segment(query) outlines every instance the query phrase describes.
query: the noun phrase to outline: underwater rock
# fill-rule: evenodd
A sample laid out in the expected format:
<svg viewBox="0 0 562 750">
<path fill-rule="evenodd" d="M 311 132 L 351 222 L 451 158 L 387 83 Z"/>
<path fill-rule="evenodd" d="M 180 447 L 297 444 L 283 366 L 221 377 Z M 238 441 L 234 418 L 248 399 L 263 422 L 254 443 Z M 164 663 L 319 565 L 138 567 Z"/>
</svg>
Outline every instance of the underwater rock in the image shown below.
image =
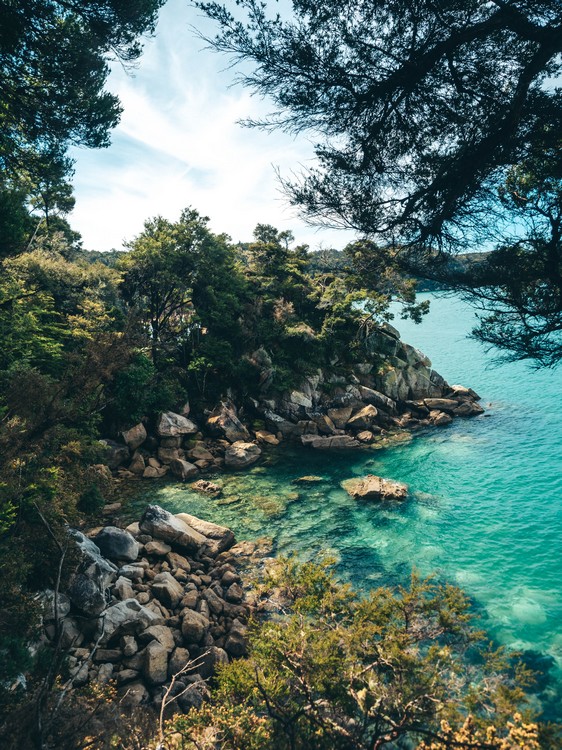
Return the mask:
<svg viewBox="0 0 562 750">
<path fill-rule="evenodd" d="M 408 487 L 406 484 L 392 480 L 385 479 L 375 475 L 368 475 L 364 477 L 346 480 L 342 482 L 342 486 L 349 495 L 356 499 L 397 500 L 402 500 L 406 498 L 408 493 Z"/>
</svg>

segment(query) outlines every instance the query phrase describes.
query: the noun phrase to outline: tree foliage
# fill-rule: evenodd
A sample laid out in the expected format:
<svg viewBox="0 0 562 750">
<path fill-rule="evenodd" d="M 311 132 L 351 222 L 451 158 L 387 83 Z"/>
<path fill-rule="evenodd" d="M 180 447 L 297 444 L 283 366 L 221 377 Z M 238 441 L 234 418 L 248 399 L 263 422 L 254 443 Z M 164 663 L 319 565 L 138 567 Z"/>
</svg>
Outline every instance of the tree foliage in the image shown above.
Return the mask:
<svg viewBox="0 0 562 750">
<path fill-rule="evenodd" d="M 285 615 L 253 625 L 249 659 L 237 661 L 223 668 L 210 704 L 171 721 L 170 732 L 180 732 L 185 748 L 211 746 L 227 750 L 299 750 L 371 750 L 384 747 L 463 748 L 539 748 L 538 729 L 526 711 L 514 717 L 517 706 L 525 702 L 523 688 L 530 676 L 523 671 L 509 671 L 507 656 L 491 651 L 482 635 L 472 627 L 467 598 L 456 588 L 413 576 L 409 587 L 394 590 L 382 588 L 363 598 L 349 587 L 336 581 L 326 564 L 298 563 L 293 559 L 281 559 L 271 566 L 261 592 L 283 606 Z"/>
<path fill-rule="evenodd" d="M 217 49 L 254 65 L 239 77 L 242 82 L 273 101 L 278 110 L 253 126 L 311 132 L 317 140 L 318 164 L 296 181 L 284 181 L 289 197 L 310 220 L 355 229 L 380 248 L 391 247 L 400 266 L 456 284 L 455 275 L 448 275 L 448 254 L 486 242 L 512 248 L 511 260 L 516 262 L 504 284 L 498 276 L 488 285 L 500 255 L 494 258 L 487 276 L 464 277 L 462 287 L 486 303 L 492 314 L 476 332 L 477 337 L 506 349 L 512 358 L 533 358 L 540 364 L 559 362 L 562 331 L 560 268 L 562 252 L 558 230 L 545 225 L 540 245 L 520 224 L 516 240 L 511 237 L 521 210 L 521 201 L 505 200 L 517 172 L 532 170 L 539 189 L 559 194 L 559 134 L 562 123 L 561 90 L 555 84 L 562 71 L 562 12 L 558 0 L 502 0 L 458 2 L 391 0 L 345 3 L 293 0 L 292 14 L 268 14 L 268 6 L 256 0 L 240 0 L 235 13 L 216 2 L 197 4 L 221 29 L 210 42 Z M 527 214 L 540 212 L 537 202 L 526 201 Z M 498 317 L 507 322 L 504 338 L 498 331 Z M 545 244 L 548 248 L 548 263 L 543 260 Z"/>
</svg>

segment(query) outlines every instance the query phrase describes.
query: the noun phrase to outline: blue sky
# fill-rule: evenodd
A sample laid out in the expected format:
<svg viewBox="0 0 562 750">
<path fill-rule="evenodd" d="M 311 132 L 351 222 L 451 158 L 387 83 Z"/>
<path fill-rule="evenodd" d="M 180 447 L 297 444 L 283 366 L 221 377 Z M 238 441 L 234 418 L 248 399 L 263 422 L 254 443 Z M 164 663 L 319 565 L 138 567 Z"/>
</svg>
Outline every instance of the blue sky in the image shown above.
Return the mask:
<svg viewBox="0 0 562 750">
<path fill-rule="evenodd" d="M 144 53 L 136 70 L 127 72 L 119 65 L 114 65 L 107 87 L 119 96 L 124 109 L 120 124 L 113 133 L 111 147 L 103 150 L 74 149 L 72 156 L 76 159 L 75 188 L 77 204 L 70 218 L 72 226 L 81 233 L 86 249 L 105 250 L 120 247 L 139 233 L 146 219 L 159 214 L 173 220 L 177 219 L 182 208 L 190 205 L 209 217 L 212 231 L 229 233 L 234 241 L 250 239 L 256 223 L 270 223 L 281 229 L 292 229 L 298 242 L 308 242 L 313 249 L 322 246 L 342 247 L 354 237 L 350 232 L 312 229 L 298 219 L 280 191 L 273 167 L 279 167 L 284 176 L 310 163 L 313 156 L 312 146 L 304 136 L 296 138 L 280 133 L 271 134 L 241 127 L 236 120 L 247 117 L 258 117 L 268 111 L 268 104 L 239 86 L 232 86 L 235 71 L 228 70 L 228 59 L 207 50 L 190 27 L 195 25 L 211 35 L 213 28 L 186 0 L 168 0 L 161 12 L 156 37 L 147 41 Z"/>
</svg>

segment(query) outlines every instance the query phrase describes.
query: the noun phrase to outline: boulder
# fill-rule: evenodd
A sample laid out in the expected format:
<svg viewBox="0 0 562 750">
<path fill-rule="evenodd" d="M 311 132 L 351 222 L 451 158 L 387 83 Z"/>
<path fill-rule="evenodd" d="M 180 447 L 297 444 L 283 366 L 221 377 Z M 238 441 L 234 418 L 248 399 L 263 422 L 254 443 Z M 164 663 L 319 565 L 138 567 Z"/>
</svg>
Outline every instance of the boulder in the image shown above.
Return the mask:
<svg viewBox="0 0 562 750">
<path fill-rule="evenodd" d="M 258 430 L 255 434 L 256 438 L 259 443 L 272 445 L 274 446 L 279 445 L 279 439 L 272 433 L 265 430 Z"/>
<path fill-rule="evenodd" d="M 225 642 L 225 651 L 231 656 L 236 658 L 245 656 L 247 652 L 247 639 L 246 641 L 247 628 L 237 619 L 235 619 Z"/>
<path fill-rule="evenodd" d="M 131 534 L 127 531 L 114 526 L 106 526 L 95 536 L 95 542 L 104 557 L 114 560 L 122 560 L 128 562 L 132 562 L 137 559 L 139 552 L 139 545 Z"/>
<path fill-rule="evenodd" d="M 160 557 L 163 557 L 170 553 L 172 549 L 171 546 L 160 540 L 153 540 L 146 543 L 144 550 L 147 555 L 152 555 Z"/>
<path fill-rule="evenodd" d="M 464 417 L 473 416 L 484 413 L 484 409 L 477 403 L 473 401 L 462 401 L 453 411 L 453 415 Z"/>
<path fill-rule="evenodd" d="M 148 702 L 150 696 L 148 691 L 141 681 L 136 681 L 126 685 L 126 687 L 119 691 L 119 695 L 124 690 L 124 694 L 120 697 L 119 704 L 122 708 L 130 710 L 140 705 Z M 129 672 L 133 670 L 125 670 Z M 137 673 L 134 674 L 138 676 Z"/>
<path fill-rule="evenodd" d="M 322 436 L 303 435 L 300 440 L 304 446 L 310 447 L 321 450 L 346 450 L 361 447 L 361 443 L 349 435 Z"/>
<path fill-rule="evenodd" d="M 376 407 L 371 404 L 368 404 L 357 412 L 348 420 L 347 427 L 351 429 L 360 430 L 365 430 L 369 429 L 378 416 L 378 411 Z"/>
<path fill-rule="evenodd" d="M 385 479 L 375 475 L 368 475 L 361 478 L 350 479 L 343 482 L 342 486 L 351 497 L 358 499 L 393 500 L 402 500 L 406 498 L 408 493 L 408 487 L 406 484 L 392 480 Z"/>
<path fill-rule="evenodd" d="M 144 424 L 140 423 L 127 430 L 122 433 L 122 438 L 130 450 L 134 451 L 144 443 L 147 438 L 147 433 Z"/>
<path fill-rule="evenodd" d="M 159 685 L 164 683 L 168 676 L 168 651 L 162 644 L 155 640 L 150 642 L 144 651 L 144 656 L 143 673 L 146 680 L 150 685 Z"/>
<path fill-rule="evenodd" d="M 449 424 L 453 421 L 453 417 L 451 415 L 439 410 L 432 410 L 429 415 L 429 419 L 431 424 L 435 426 L 445 426 Z"/>
<path fill-rule="evenodd" d="M 141 519 L 140 526 L 141 531 L 166 542 L 173 546 L 177 546 L 188 551 L 196 551 L 207 541 L 205 537 L 172 514 L 156 505 L 149 505 L 146 509 Z"/>
<path fill-rule="evenodd" d="M 265 423 L 267 430 L 275 434 L 280 433 L 284 438 L 288 437 L 294 433 L 297 425 L 271 410 L 267 409 L 264 414 Z"/>
<path fill-rule="evenodd" d="M 199 471 L 198 467 L 188 461 L 178 458 L 174 458 L 170 464 L 170 470 L 174 475 L 183 481 L 198 475 Z"/>
<path fill-rule="evenodd" d="M 158 459 L 161 463 L 165 465 L 169 465 L 176 460 L 180 459 L 184 454 L 178 448 L 174 447 L 170 447 L 160 446 L 157 451 L 157 455 Z"/>
<path fill-rule="evenodd" d="M 194 434 L 198 432 L 198 428 L 196 424 L 184 416 L 169 411 L 161 413 L 158 418 L 156 428 L 157 435 L 160 437 L 171 437 Z"/>
<path fill-rule="evenodd" d="M 235 542 L 234 533 L 230 529 L 196 517 L 186 513 L 180 513 L 175 516 L 207 538 L 207 548 L 215 555 L 230 548 Z"/>
<path fill-rule="evenodd" d="M 185 609 L 183 612 L 182 627 L 182 634 L 185 640 L 189 644 L 197 644 L 203 639 L 208 630 L 210 624 L 208 619 L 198 612 L 190 609 Z"/>
<path fill-rule="evenodd" d="M 377 407 L 387 411 L 392 414 L 396 412 L 396 402 L 392 399 L 376 390 L 365 386 L 359 385 L 358 387 L 362 400 Z"/>
<path fill-rule="evenodd" d="M 105 439 L 98 441 L 106 447 L 106 464 L 111 469 L 115 469 L 129 460 L 130 454 L 128 446 L 112 440 Z"/>
<path fill-rule="evenodd" d="M 103 611 L 107 603 L 109 586 L 117 576 L 117 567 L 103 557 L 98 546 L 78 530 L 72 529 L 68 533 L 74 540 L 79 550 L 80 560 L 78 568 L 70 581 L 68 592 L 69 597 L 74 606 L 83 614 L 89 617 L 95 617 Z"/>
<path fill-rule="evenodd" d="M 225 466 L 232 468 L 245 468 L 253 464 L 259 460 L 262 452 L 258 445 L 252 443 L 239 441 L 232 444 L 225 452 Z"/>
<path fill-rule="evenodd" d="M 472 388 L 468 388 L 459 384 L 455 384 L 450 386 L 450 390 L 455 394 L 455 397 L 471 399 L 477 400 L 481 400 L 481 397 Z"/>
<path fill-rule="evenodd" d="M 318 433 L 325 435 L 331 435 L 335 434 L 336 430 L 335 424 L 330 417 L 325 414 L 311 414 L 311 420 L 316 424 Z"/>
<path fill-rule="evenodd" d="M 142 476 L 146 468 L 145 461 L 141 453 L 136 451 L 133 456 L 130 464 L 129 465 L 128 470 L 134 474 Z"/>
<path fill-rule="evenodd" d="M 113 639 L 129 634 L 137 634 L 153 625 L 163 624 L 163 617 L 139 603 L 136 599 L 129 599 L 118 603 L 107 608 L 99 619 L 97 636 L 100 640 L 100 645 L 105 646 Z"/>
<path fill-rule="evenodd" d="M 431 410 L 435 410 L 453 413 L 459 405 L 458 401 L 454 399 L 440 398 L 425 398 L 424 403 L 427 408 Z"/>
<path fill-rule="evenodd" d="M 196 665 L 197 673 L 205 680 L 210 678 L 215 674 L 217 666 L 221 664 L 229 664 L 229 658 L 227 653 L 224 649 L 214 646 L 212 646 L 196 659 Z"/>
<path fill-rule="evenodd" d="M 182 598 L 184 591 L 183 587 L 168 571 L 164 571 L 157 574 L 153 580 L 152 591 L 153 595 L 166 607 L 175 607 Z"/>
<path fill-rule="evenodd" d="M 168 663 L 168 675 L 170 678 L 182 671 L 191 660 L 190 654 L 188 649 L 181 647 L 176 647 L 172 653 Z"/>
<path fill-rule="evenodd" d="M 145 469 L 143 473 L 143 478 L 150 478 L 152 479 L 157 478 L 161 478 L 166 475 L 168 471 L 168 467 L 162 467 L 158 468 L 149 465 Z"/>
<path fill-rule="evenodd" d="M 164 625 L 154 625 L 149 627 L 141 633 L 140 638 L 141 643 L 148 643 L 154 640 L 161 644 L 169 654 L 175 649 L 175 642 L 172 629 Z"/>
<path fill-rule="evenodd" d="M 365 430 L 360 432 L 356 435 L 356 439 L 363 443 L 372 443 L 375 437 L 371 430 Z"/>
<path fill-rule="evenodd" d="M 207 426 L 210 432 L 217 437 L 223 437 L 232 443 L 240 441 L 248 441 L 250 438 L 250 434 L 246 427 L 241 423 L 237 416 L 234 404 L 230 400 L 219 404 L 211 413 L 207 421 Z"/>
<path fill-rule="evenodd" d="M 189 458 L 193 461 L 213 461 L 215 457 L 208 449 L 204 442 L 198 440 L 195 445 L 188 450 L 187 454 Z"/>
<path fill-rule="evenodd" d="M 337 429 L 344 429 L 353 412 L 353 408 L 350 406 L 342 406 L 344 407 L 334 408 L 328 409 L 327 415 Z"/>
<path fill-rule="evenodd" d="M 129 599 L 134 597 L 134 592 L 132 588 L 130 579 L 120 576 L 114 584 L 112 592 L 114 596 L 121 600 Z"/>
<path fill-rule="evenodd" d="M 62 619 L 70 612 L 71 606 L 71 602 L 68 596 L 62 592 L 58 592 L 56 606 L 56 615 L 55 612 L 55 592 L 51 589 L 47 589 L 37 594 L 35 598 L 40 604 L 42 611 L 44 622 L 50 622 L 56 619 Z"/>
</svg>

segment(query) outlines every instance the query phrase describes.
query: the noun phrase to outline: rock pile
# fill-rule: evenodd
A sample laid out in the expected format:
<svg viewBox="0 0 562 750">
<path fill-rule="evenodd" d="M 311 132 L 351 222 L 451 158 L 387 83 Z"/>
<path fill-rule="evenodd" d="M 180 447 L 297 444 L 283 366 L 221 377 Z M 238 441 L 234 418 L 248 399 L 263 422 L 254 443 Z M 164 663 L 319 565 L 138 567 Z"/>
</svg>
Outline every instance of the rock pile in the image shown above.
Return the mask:
<svg viewBox="0 0 562 750">
<path fill-rule="evenodd" d="M 55 598 L 52 592 L 44 593 L 46 633 L 52 639 L 60 634 L 62 647 L 69 650 L 69 667 L 75 688 L 92 681 L 103 683 L 113 680 L 127 705 L 161 701 L 173 675 L 183 672 L 173 687 L 177 694 L 191 686 L 178 700 L 183 711 L 201 703 L 206 693 L 206 681 L 214 673 L 216 666 L 245 654 L 247 624 L 252 610 L 241 582 L 239 568 L 244 562 L 253 565 L 268 552 L 247 541 L 237 545 L 231 530 L 186 514 L 174 515 L 156 505 L 150 505 L 139 523 L 133 523 L 125 529 L 109 526 L 93 531 L 90 539 L 74 529 L 71 533 L 79 549 L 81 561 L 66 592 L 57 594 L 57 619 L 54 606 Z"/>
</svg>

